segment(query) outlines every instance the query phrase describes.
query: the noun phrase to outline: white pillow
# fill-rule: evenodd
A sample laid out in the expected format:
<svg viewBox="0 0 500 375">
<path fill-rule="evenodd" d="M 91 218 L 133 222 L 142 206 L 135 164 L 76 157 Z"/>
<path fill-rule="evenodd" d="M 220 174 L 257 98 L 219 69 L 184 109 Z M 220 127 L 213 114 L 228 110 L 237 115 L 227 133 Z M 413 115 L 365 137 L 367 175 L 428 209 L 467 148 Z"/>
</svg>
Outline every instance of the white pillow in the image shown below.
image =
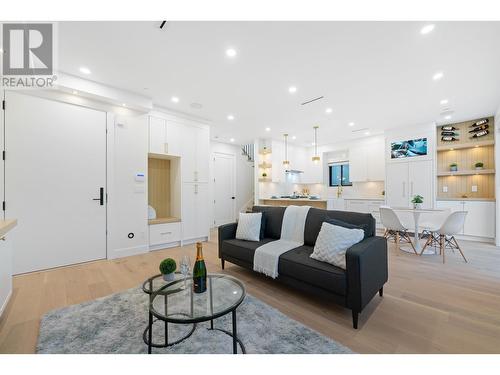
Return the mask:
<svg viewBox="0 0 500 375">
<path fill-rule="evenodd" d="M 317 238 L 313 253 L 309 256 L 314 259 L 332 264 L 343 269 L 346 269 L 346 262 L 345 258 L 346 250 L 355 244 L 363 240 L 364 236 L 364 231 L 361 229 L 350 229 L 323 222 L 321 229 Z"/>
<path fill-rule="evenodd" d="M 260 232 L 262 217 L 262 213 L 260 212 L 258 213 L 240 213 L 238 222 L 236 235 L 236 239 L 251 241 L 260 241 Z"/>
</svg>

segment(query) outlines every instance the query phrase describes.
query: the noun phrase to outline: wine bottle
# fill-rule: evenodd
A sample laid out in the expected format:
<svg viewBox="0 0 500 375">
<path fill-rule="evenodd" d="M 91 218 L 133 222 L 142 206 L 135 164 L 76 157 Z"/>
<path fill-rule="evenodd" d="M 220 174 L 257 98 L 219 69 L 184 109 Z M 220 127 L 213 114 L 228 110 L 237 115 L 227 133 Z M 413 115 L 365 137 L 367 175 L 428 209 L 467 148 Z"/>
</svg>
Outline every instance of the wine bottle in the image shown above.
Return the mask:
<svg viewBox="0 0 500 375">
<path fill-rule="evenodd" d="M 452 136 L 442 136 L 441 139 L 441 141 L 448 142 L 458 141 L 459 139 Z"/>
<path fill-rule="evenodd" d="M 480 126 L 479 126 L 469 131 L 469 133 L 476 133 L 489 128 L 489 125 L 482 125 Z"/>
<path fill-rule="evenodd" d="M 206 291 L 207 285 L 207 273 L 202 251 L 202 245 L 201 241 L 196 243 L 197 254 L 195 263 L 193 269 L 193 289 L 195 293 L 202 293 Z"/>
<path fill-rule="evenodd" d="M 488 130 L 483 130 L 476 133 L 471 137 L 469 138 L 478 138 L 486 135 L 490 133 L 489 132 Z"/>
<path fill-rule="evenodd" d="M 487 124 L 490 121 L 487 119 L 482 119 L 478 121 L 471 125 L 470 124 L 471 129 L 473 127 L 475 127 Z"/>
<path fill-rule="evenodd" d="M 458 130 L 458 129 L 452 126 L 446 125 L 442 126 L 441 125 L 441 130 L 444 131 L 451 131 Z"/>
<path fill-rule="evenodd" d="M 460 135 L 456 132 L 452 131 L 442 131 L 441 134 L 443 136 L 458 136 Z"/>
</svg>

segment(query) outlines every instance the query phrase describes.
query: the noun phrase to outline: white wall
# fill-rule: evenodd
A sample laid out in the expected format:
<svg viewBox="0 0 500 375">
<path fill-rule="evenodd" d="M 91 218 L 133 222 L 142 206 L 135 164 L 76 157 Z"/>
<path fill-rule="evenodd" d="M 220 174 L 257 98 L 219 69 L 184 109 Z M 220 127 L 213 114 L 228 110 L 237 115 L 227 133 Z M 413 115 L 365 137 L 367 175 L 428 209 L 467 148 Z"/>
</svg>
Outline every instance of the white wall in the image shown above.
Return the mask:
<svg viewBox="0 0 500 375">
<path fill-rule="evenodd" d="M 252 163 L 248 162 L 246 156 L 242 156 L 241 146 L 228 144 L 219 142 L 211 141 L 210 148 L 211 159 L 210 168 L 210 187 L 209 185 L 211 208 L 211 223 L 214 224 L 214 203 L 213 164 L 213 157 L 214 153 L 221 153 L 235 156 L 235 182 L 236 180 L 235 193 L 236 201 L 235 205 L 236 215 L 238 215 L 239 210 L 243 208 L 247 202 L 253 198 L 254 194 L 254 168 Z"/>
</svg>

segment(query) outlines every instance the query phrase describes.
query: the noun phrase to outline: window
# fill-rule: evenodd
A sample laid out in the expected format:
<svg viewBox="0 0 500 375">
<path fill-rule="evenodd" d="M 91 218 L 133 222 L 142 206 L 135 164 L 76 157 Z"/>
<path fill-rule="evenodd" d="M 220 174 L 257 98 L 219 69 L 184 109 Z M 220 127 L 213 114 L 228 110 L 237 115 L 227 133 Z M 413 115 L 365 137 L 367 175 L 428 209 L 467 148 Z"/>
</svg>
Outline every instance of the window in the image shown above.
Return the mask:
<svg viewBox="0 0 500 375">
<path fill-rule="evenodd" d="M 329 187 L 346 186 L 353 186 L 350 180 L 349 167 L 349 163 L 334 163 L 329 165 Z"/>
</svg>

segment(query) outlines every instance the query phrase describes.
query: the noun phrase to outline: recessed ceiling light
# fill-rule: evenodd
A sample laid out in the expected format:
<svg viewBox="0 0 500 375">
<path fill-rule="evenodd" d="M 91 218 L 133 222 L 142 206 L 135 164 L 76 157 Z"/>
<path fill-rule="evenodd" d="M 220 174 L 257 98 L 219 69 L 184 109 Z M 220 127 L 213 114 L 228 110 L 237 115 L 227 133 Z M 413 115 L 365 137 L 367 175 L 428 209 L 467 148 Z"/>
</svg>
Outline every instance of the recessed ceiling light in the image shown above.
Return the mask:
<svg viewBox="0 0 500 375">
<path fill-rule="evenodd" d="M 190 106 L 192 108 L 196 109 L 200 109 L 204 106 L 200 103 L 194 102 L 195 103 L 191 103 Z"/>
<path fill-rule="evenodd" d="M 230 138 L 230 142 L 234 142 L 236 140 L 234 138 Z"/>
<path fill-rule="evenodd" d="M 125 107 L 126 107 L 126 103 L 122 103 L 122 106 Z"/>
<path fill-rule="evenodd" d="M 448 99 L 442 99 L 440 102 L 441 105 L 445 105 L 448 104 L 449 100 L 448 102 Z"/>
<path fill-rule="evenodd" d="M 177 103 L 179 102 L 179 98 L 175 96 L 174 95 L 171 99 L 172 102 Z"/>
<path fill-rule="evenodd" d="M 79 69 L 81 73 L 89 75 L 90 74 L 91 74 L 90 68 L 89 70 L 87 67 L 80 67 L 80 69 Z"/>
<path fill-rule="evenodd" d="M 451 119 L 451 115 L 446 115 L 444 118 L 447 120 Z"/>
<path fill-rule="evenodd" d="M 266 133 L 267 132 L 271 131 L 271 128 L 267 127 L 265 129 Z"/>
<path fill-rule="evenodd" d="M 435 27 L 435 25 L 433 24 L 429 24 L 423 27 L 422 28 L 420 32 L 423 35 L 427 34 L 433 31 Z"/>
<path fill-rule="evenodd" d="M 75 90 L 74 90 L 71 92 L 75 95 L 76 95 L 79 93 Z"/>
<path fill-rule="evenodd" d="M 231 114 L 227 116 L 227 119 L 230 121 L 234 120 L 235 116 L 234 118 L 234 115 L 231 115 Z"/>
<path fill-rule="evenodd" d="M 292 140 L 296 140 L 296 136 L 292 136 Z"/>
<path fill-rule="evenodd" d="M 351 122 L 347 125 L 351 127 L 355 125 L 355 123 L 353 122 Z"/>
<path fill-rule="evenodd" d="M 325 111 L 325 113 L 329 114 L 332 113 L 332 108 L 327 108 Z"/>
<path fill-rule="evenodd" d="M 232 58 L 236 56 L 237 55 L 237 51 L 235 49 L 231 48 L 230 48 L 226 50 L 226 56 Z"/>
<path fill-rule="evenodd" d="M 371 132 L 367 131 L 364 133 L 366 136 L 370 135 L 370 133 Z"/>
<path fill-rule="evenodd" d="M 432 78 L 432 79 L 436 81 L 436 80 L 440 80 L 443 76 L 444 75 L 443 72 L 438 72 L 434 74 Z"/>
<path fill-rule="evenodd" d="M 1 47 L 0 49 L 0 53 L 3 53 L 4 51 Z"/>
<path fill-rule="evenodd" d="M 296 93 L 297 89 L 295 86 L 290 86 L 288 90 L 290 94 L 291 93 Z"/>
</svg>

